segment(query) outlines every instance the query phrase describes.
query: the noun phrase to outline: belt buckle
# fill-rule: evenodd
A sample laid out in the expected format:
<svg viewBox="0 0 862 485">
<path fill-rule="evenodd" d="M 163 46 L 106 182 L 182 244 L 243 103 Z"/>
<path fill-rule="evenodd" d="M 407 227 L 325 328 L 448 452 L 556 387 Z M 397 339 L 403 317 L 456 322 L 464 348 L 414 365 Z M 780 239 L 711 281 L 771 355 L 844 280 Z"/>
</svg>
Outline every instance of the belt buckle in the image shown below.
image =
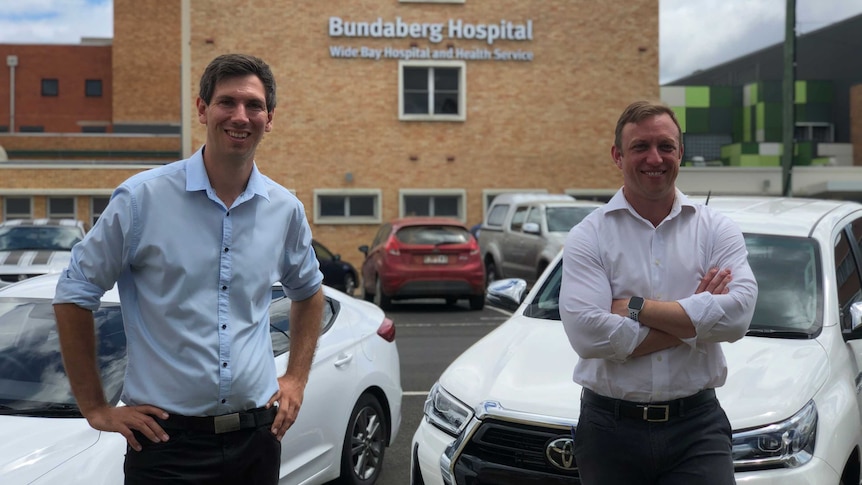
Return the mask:
<svg viewBox="0 0 862 485">
<path fill-rule="evenodd" d="M 239 413 L 234 413 L 230 414 L 224 415 L 214 417 L 214 430 L 215 434 L 219 434 L 236 431 L 240 430 L 240 420 Z"/>
<path fill-rule="evenodd" d="M 649 422 L 667 422 L 669 419 L 669 405 L 642 405 L 643 411 L 643 420 Z M 649 411 L 652 409 L 663 410 L 663 417 L 659 418 L 652 418 Z"/>
</svg>

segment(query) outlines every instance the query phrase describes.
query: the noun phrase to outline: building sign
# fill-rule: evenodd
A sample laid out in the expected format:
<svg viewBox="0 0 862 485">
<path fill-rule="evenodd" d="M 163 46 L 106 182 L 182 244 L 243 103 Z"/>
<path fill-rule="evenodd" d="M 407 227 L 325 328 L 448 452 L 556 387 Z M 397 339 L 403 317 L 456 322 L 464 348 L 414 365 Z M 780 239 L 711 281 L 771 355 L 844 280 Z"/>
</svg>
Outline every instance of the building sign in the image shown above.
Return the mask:
<svg viewBox="0 0 862 485">
<path fill-rule="evenodd" d="M 381 17 L 371 22 L 346 21 L 339 17 L 330 17 L 328 30 L 330 38 L 417 39 L 423 39 L 435 44 L 448 40 L 476 40 L 485 41 L 489 48 L 453 48 L 439 49 L 412 47 L 408 49 L 387 47 L 347 46 L 330 46 L 330 56 L 334 58 L 355 58 L 376 60 L 387 59 L 412 60 L 453 60 L 533 61 L 533 52 L 517 49 L 513 50 L 492 47 L 495 42 L 500 40 L 517 41 L 533 41 L 533 25 L 531 19 L 521 23 L 502 20 L 497 23 L 467 23 L 460 19 L 451 19 L 444 23 L 428 23 L 406 22 L 397 16 L 394 21 L 384 21 Z"/>
</svg>

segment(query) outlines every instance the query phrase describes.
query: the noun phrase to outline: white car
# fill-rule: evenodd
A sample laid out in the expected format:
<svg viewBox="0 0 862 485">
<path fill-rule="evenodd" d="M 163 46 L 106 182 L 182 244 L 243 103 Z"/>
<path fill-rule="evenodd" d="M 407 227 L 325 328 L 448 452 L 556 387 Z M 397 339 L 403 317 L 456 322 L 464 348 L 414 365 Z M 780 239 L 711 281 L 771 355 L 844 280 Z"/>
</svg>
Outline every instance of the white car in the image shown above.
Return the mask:
<svg viewBox="0 0 862 485">
<path fill-rule="evenodd" d="M 394 323 L 373 305 L 324 286 L 326 304 L 319 343 L 299 416 L 283 439 L 280 484 L 318 484 L 337 479 L 339 483 L 373 485 L 380 473 L 386 447 L 394 441 L 400 427 L 402 390 Z M 58 276 L 46 274 L 0 289 L 0 482 L 4 485 L 43 484 L 114 485 L 123 483 L 125 440 L 121 435 L 93 430 L 79 414 L 62 366 L 51 301 Z M 116 289 L 106 293 L 95 315 L 99 338 L 99 363 L 107 397 L 113 404 L 122 405 L 119 399 L 125 366 L 125 338 Z M 274 299 L 270 310 L 274 365 L 285 370 L 289 354 L 289 298 Z"/>
<path fill-rule="evenodd" d="M 58 273 L 68 266 L 71 256 L 72 246 L 83 239 L 86 229 L 85 225 L 82 221 L 73 219 L 17 219 L 0 222 L 0 288 L 33 276 L 50 273 Z"/>
<path fill-rule="evenodd" d="M 733 455 L 738 485 L 856 485 L 860 483 L 862 352 L 862 204 L 808 199 L 712 197 L 707 204 L 729 215 L 744 231 L 751 266 L 760 287 L 756 309 L 747 335 L 736 343 L 723 345 L 729 369 L 728 381 L 716 391 L 733 428 Z M 480 483 L 510 484 L 531 483 L 553 484 L 579 483 L 571 442 L 577 428 L 581 388 L 572 381 L 572 370 L 577 359 L 560 322 L 558 303 L 561 274 L 560 255 L 524 299 L 526 284 L 521 280 L 502 280 L 489 287 L 489 304 L 513 309 L 512 317 L 457 358 L 435 383 L 425 404 L 425 416 L 412 438 L 411 485 L 430 485 Z"/>
</svg>

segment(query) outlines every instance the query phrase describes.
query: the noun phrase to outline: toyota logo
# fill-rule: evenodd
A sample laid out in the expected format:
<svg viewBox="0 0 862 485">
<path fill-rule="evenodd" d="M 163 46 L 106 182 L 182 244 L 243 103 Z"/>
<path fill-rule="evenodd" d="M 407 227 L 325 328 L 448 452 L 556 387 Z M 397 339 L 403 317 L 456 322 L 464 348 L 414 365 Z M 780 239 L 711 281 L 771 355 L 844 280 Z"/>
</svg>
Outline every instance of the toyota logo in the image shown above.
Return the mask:
<svg viewBox="0 0 862 485">
<path fill-rule="evenodd" d="M 571 471 L 576 470 L 573 449 L 573 441 L 571 437 L 562 437 L 550 441 L 546 446 L 546 450 L 545 454 L 547 459 L 550 464 L 559 469 L 565 471 Z"/>
</svg>

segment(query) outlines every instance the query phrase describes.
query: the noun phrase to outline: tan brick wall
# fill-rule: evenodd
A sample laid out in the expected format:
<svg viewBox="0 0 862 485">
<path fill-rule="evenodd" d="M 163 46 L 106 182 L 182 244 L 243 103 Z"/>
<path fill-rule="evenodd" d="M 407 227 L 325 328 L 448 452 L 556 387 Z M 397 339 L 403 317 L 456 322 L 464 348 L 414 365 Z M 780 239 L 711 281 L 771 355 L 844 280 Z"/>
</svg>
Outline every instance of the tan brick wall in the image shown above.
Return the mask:
<svg viewBox="0 0 862 485">
<path fill-rule="evenodd" d="M 111 46 L 67 45 L 24 45 L 0 44 L 0 70 L 0 125 L 10 126 L 10 103 L 11 75 L 5 61 L 10 54 L 18 57 L 18 64 L 14 69 L 15 98 L 14 112 L 16 131 L 22 126 L 43 126 L 45 132 L 81 132 L 80 122 L 111 122 L 112 79 Z M 86 79 L 102 79 L 102 97 L 85 97 L 85 83 Z M 58 96 L 41 96 L 41 79 L 58 79 Z"/>
<path fill-rule="evenodd" d="M 114 93 L 113 113 L 115 123 L 177 123 L 180 119 L 181 27 L 180 0 L 113 0 L 114 16 L 113 60 L 114 66 Z"/>
<path fill-rule="evenodd" d="M 181 151 L 181 141 L 179 136 L 115 135 L 30 134 L 8 134 L 0 133 L 0 144 L 7 152 L 11 159 L 27 160 L 32 159 L 64 159 L 139 160 L 169 162 L 175 160 Z M 145 154 L 154 152 L 163 152 L 166 156 L 160 157 Z"/>
<path fill-rule="evenodd" d="M 397 216 L 399 188 L 454 188 L 467 190 L 467 220 L 470 225 L 482 218 L 482 190 L 498 188 L 543 188 L 555 193 L 571 188 L 617 188 L 622 180 L 609 155 L 615 120 L 626 103 L 640 97 L 658 98 L 658 0 L 598 2 L 582 0 L 505 0 L 448 5 L 340 0 L 276 7 L 257 2 L 239 5 L 225 0 L 192 3 L 191 72 L 195 81 L 211 58 L 224 52 L 243 51 L 263 57 L 273 68 L 279 85 L 273 132 L 266 136 L 257 155 L 260 168 L 272 178 L 297 192 L 311 214 L 314 188 L 370 188 L 382 190 L 384 220 Z M 533 42 L 498 41 L 493 47 L 534 51 L 533 62 L 467 61 L 467 122 L 402 122 L 397 119 L 398 61 L 330 58 L 329 45 L 409 48 L 412 41 L 419 47 L 442 48 L 423 39 L 349 39 L 328 37 L 327 25 L 330 15 L 357 21 L 394 21 L 397 16 L 408 22 L 447 22 L 450 17 L 474 23 L 533 20 Z M 320 240 L 352 262 L 362 261 L 355 246 L 371 241 L 377 226 L 316 226 L 313 231 Z M 489 47 L 484 40 L 445 41 L 459 48 Z M 206 133 L 195 121 L 193 147 L 202 144 Z M 351 184 L 344 181 L 348 172 L 354 176 Z"/>
<path fill-rule="evenodd" d="M 862 166 L 862 83 L 851 87 L 850 94 L 850 139 L 853 149 L 853 164 L 857 166 Z"/>
<path fill-rule="evenodd" d="M 384 221 L 398 215 L 399 188 L 465 189 L 467 224 L 481 220 L 483 189 L 539 188 L 554 192 L 580 188 L 617 189 L 622 179 L 608 156 L 617 115 L 629 101 L 643 97 L 658 98 L 658 0 L 596 2 L 585 0 L 468 0 L 463 4 L 428 4 L 350 0 L 298 2 L 208 0 L 191 2 L 191 79 L 193 96 L 201 73 L 212 58 L 224 52 L 247 52 L 263 57 L 272 67 L 279 85 L 273 132 L 265 136 L 256 159 L 262 171 L 298 194 L 312 219 L 314 189 L 381 189 Z M 157 0 L 114 0 L 113 111 L 115 122 L 161 122 L 179 119 L 180 2 Z M 417 47 L 496 48 L 533 51 L 533 62 L 466 61 L 467 118 L 465 122 L 403 122 L 398 120 L 398 60 L 331 59 L 328 48 L 332 45 L 407 48 L 414 42 Z M 533 21 L 534 39 L 526 42 L 498 41 L 492 46 L 481 40 L 447 40 L 435 45 L 424 39 L 330 39 L 327 28 L 331 15 L 354 21 L 393 21 L 446 23 L 451 18 L 473 23 Z M 0 190 L 35 186 L 41 190 L 103 190 L 114 187 L 134 171 L 127 169 L 112 171 L 84 167 L 54 171 L 0 169 Z M 378 225 L 315 225 L 314 236 L 358 267 L 363 259 L 356 246 L 370 243 Z M 204 143 L 206 133 L 193 114 L 190 123 L 194 148 Z M 345 182 L 345 173 L 352 173 L 352 182 Z M 90 206 L 79 198 L 79 209 Z"/>
</svg>

